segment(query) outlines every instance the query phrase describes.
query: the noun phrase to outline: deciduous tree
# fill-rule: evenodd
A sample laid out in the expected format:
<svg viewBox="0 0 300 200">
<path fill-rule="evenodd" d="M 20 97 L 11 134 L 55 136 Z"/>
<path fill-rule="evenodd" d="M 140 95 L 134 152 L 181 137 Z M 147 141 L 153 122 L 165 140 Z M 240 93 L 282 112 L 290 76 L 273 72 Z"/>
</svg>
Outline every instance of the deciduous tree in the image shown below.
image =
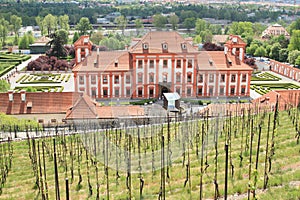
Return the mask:
<svg viewBox="0 0 300 200">
<path fill-rule="evenodd" d="M 92 30 L 93 29 L 91 24 L 90 23 L 89 19 L 86 17 L 82 17 L 79 22 L 76 26 L 76 28 L 79 32 L 80 37 L 82 35 L 87 35 L 89 30 Z"/>
<path fill-rule="evenodd" d="M 60 28 L 65 30 L 68 31 L 69 31 L 69 27 L 70 29 L 69 24 L 69 16 L 67 15 L 61 15 L 63 16 L 59 16 L 59 22 Z"/>
<path fill-rule="evenodd" d="M 57 26 L 57 17 L 52 15 L 53 14 L 48 14 L 43 20 L 43 25 L 47 31 L 48 36 L 49 35 L 55 30 L 56 30 Z"/>
<path fill-rule="evenodd" d="M 153 16 L 153 25 L 158 29 L 163 29 L 165 26 L 167 22 L 167 18 L 164 16 L 160 14 L 157 14 Z"/>
<path fill-rule="evenodd" d="M 139 35 L 140 29 L 143 29 L 144 28 L 142 20 L 138 18 L 138 19 L 135 20 L 136 32 L 137 35 Z"/>
<path fill-rule="evenodd" d="M 12 15 L 10 18 L 10 22 L 13 33 L 14 31 L 15 37 L 17 38 L 16 40 L 16 44 L 18 41 L 19 36 L 19 32 L 18 32 L 19 30 L 22 26 L 22 18 L 17 16 L 18 15 Z"/>
<path fill-rule="evenodd" d="M 172 14 L 169 18 L 169 22 L 172 26 L 172 29 L 175 30 L 178 28 L 179 18 L 175 13 L 173 16 Z"/>
<path fill-rule="evenodd" d="M 289 45 L 288 46 L 289 51 L 296 50 L 300 50 L 300 30 L 293 30 Z"/>
<path fill-rule="evenodd" d="M 127 21 L 126 17 L 125 17 L 122 15 L 120 16 L 115 19 L 115 22 L 119 28 L 120 29 L 122 30 L 122 34 L 124 35 L 124 31 L 127 25 Z"/>
</svg>

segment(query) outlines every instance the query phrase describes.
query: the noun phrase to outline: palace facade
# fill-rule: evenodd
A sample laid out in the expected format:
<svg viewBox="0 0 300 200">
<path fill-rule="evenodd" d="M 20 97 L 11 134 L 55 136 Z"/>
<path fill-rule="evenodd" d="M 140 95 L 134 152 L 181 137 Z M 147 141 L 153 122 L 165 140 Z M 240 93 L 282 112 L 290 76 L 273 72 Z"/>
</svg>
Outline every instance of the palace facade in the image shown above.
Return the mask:
<svg viewBox="0 0 300 200">
<path fill-rule="evenodd" d="M 150 32 L 141 38 L 133 40 L 131 46 L 121 51 L 98 51 L 92 51 L 92 44 L 89 40 L 88 36 L 83 36 L 74 44 L 76 53 L 76 65 L 73 70 L 75 81 L 75 92 L 83 92 L 95 99 L 110 98 L 160 98 L 164 92 L 177 92 L 182 98 L 197 97 L 205 97 L 250 96 L 250 83 L 252 68 L 243 62 L 244 58 L 246 43 L 242 41 L 239 36 L 229 36 L 229 40 L 225 44 L 224 51 L 199 51 L 197 46 L 193 46 L 191 38 L 185 39 L 177 32 L 168 32 L 157 31 Z"/>
</svg>

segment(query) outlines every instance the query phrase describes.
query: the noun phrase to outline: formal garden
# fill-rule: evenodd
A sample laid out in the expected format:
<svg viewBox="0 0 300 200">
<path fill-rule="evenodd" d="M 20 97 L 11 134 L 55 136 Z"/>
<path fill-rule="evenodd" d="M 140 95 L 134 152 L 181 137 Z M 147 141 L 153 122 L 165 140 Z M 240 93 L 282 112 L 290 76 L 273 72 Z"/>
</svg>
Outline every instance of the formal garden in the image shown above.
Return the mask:
<svg viewBox="0 0 300 200">
<path fill-rule="evenodd" d="M 24 61 L 25 61 L 31 58 L 31 56 L 27 55 L 16 54 L 8 53 L 0 53 L 0 77 L 12 70 L 18 65 Z"/>
</svg>

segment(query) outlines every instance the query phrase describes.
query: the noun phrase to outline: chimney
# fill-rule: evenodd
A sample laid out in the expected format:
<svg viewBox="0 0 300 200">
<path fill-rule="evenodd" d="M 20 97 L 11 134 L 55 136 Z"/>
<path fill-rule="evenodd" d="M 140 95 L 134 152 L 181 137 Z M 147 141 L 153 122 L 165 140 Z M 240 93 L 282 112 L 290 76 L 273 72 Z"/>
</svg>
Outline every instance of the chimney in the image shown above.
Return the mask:
<svg viewBox="0 0 300 200">
<path fill-rule="evenodd" d="M 13 100 L 13 90 L 9 90 L 8 93 L 8 97 L 10 102 L 14 101 Z"/>
<path fill-rule="evenodd" d="M 21 100 L 22 102 L 26 102 L 26 91 L 24 90 L 22 90 L 20 91 L 21 95 Z"/>
<path fill-rule="evenodd" d="M 127 45 L 125 45 L 125 50 L 128 50 L 129 48 L 129 46 Z"/>
<path fill-rule="evenodd" d="M 114 66 L 117 67 L 118 67 L 118 60 L 116 58 Z"/>
</svg>

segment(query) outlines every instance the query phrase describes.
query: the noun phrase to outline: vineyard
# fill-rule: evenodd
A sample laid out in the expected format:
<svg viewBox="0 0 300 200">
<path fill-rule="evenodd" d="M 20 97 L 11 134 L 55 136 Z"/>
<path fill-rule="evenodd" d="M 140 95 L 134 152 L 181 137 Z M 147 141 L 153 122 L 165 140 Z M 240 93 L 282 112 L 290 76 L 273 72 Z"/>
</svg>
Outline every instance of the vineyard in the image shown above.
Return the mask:
<svg viewBox="0 0 300 200">
<path fill-rule="evenodd" d="M 237 199 L 300 199 L 299 185 L 293 186 L 300 178 L 300 146 L 299 142 L 300 132 L 300 108 L 290 108 L 286 111 L 279 112 L 277 107 L 263 110 L 258 113 L 253 110 L 243 110 L 242 114 L 232 112 L 225 116 L 210 117 L 206 114 L 181 119 L 168 118 L 156 123 L 130 127 L 125 122 L 121 128 L 113 128 L 101 129 L 97 124 L 90 122 L 76 124 L 67 128 L 49 130 L 26 128 L 25 132 L 27 139 L 20 141 L 11 141 L 14 136 L 12 129 L 5 129 L 1 135 L 9 138 L 1 143 L 1 160 L 0 164 L 1 174 L 1 181 L 0 199 L 150 199 L 215 199 L 227 197 Z M 32 137 L 32 133 L 39 135 L 39 139 Z"/>
</svg>

